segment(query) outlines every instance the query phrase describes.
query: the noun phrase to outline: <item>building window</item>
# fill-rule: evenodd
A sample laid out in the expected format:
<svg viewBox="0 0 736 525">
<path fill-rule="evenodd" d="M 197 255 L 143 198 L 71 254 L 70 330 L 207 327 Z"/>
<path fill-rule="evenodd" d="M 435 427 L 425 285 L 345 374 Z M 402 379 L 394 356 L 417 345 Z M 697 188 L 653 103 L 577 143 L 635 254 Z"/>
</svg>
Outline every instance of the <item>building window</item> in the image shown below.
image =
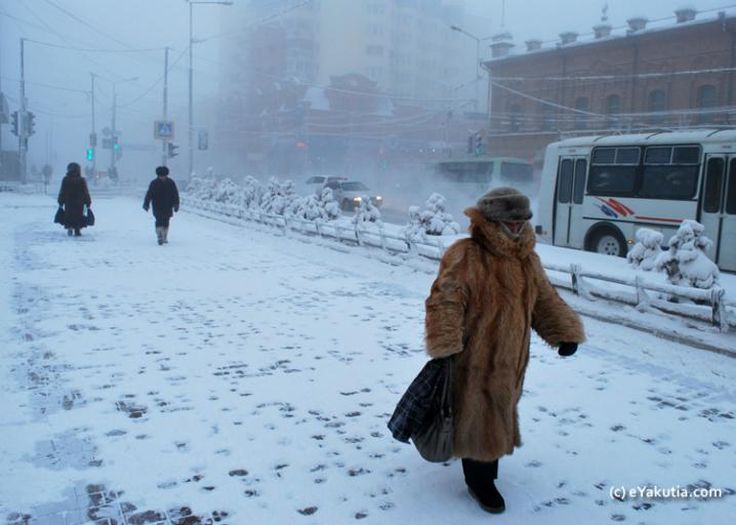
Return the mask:
<svg viewBox="0 0 736 525">
<path fill-rule="evenodd" d="M 654 90 L 649 93 L 647 109 L 650 114 L 649 119 L 650 123 L 654 125 L 658 125 L 663 123 L 665 119 L 664 111 L 666 110 L 666 96 L 664 90 Z"/>
<path fill-rule="evenodd" d="M 581 113 L 575 113 L 575 130 L 585 130 L 587 127 L 588 115 Z M 586 97 L 578 97 L 575 102 L 575 109 L 582 112 L 589 112 L 589 99 Z"/>
<path fill-rule="evenodd" d="M 698 119 L 698 123 L 713 123 L 715 120 L 716 114 L 713 110 L 718 104 L 717 88 L 712 85 L 703 85 L 698 88 L 697 97 L 697 109 L 699 110 Z"/>
<path fill-rule="evenodd" d="M 621 126 L 620 116 L 621 112 L 621 96 L 614 94 L 607 96 L 606 101 L 605 112 L 607 116 L 607 127 L 612 128 L 617 128 Z"/>
<path fill-rule="evenodd" d="M 510 110 L 509 131 L 519 131 L 521 126 L 522 109 L 519 104 L 515 104 L 511 106 Z"/>
</svg>

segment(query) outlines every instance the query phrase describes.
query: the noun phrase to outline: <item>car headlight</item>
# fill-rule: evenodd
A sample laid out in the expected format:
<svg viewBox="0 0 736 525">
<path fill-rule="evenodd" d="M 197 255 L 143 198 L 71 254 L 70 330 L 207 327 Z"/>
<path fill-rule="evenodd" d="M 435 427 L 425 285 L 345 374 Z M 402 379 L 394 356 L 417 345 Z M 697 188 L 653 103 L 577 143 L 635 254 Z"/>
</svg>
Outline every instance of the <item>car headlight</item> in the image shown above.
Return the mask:
<svg viewBox="0 0 736 525">
<path fill-rule="evenodd" d="M 374 198 L 378 201 L 379 201 L 383 200 L 382 196 L 379 195 Z"/>
<path fill-rule="evenodd" d="M 361 202 L 362 200 L 362 198 L 360 197 L 354 197 L 353 200 L 355 202 Z"/>
</svg>

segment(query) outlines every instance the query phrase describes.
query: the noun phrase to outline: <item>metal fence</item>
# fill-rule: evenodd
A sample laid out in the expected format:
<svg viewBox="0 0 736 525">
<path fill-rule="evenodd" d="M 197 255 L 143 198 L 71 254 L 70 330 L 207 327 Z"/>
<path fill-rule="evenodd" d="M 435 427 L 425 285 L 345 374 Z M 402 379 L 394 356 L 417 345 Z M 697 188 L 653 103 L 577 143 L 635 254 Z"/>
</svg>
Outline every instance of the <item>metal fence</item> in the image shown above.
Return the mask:
<svg viewBox="0 0 736 525">
<path fill-rule="evenodd" d="M 717 286 L 707 289 L 700 289 L 649 282 L 639 277 L 629 280 L 582 269 L 579 264 L 563 265 L 551 263 L 542 263 L 554 286 L 572 291 L 575 294 L 591 300 L 599 298 L 636 307 L 640 311 L 658 311 L 705 322 L 719 328 L 723 332 L 728 331 L 730 326 L 736 326 L 736 301 L 726 297 L 725 290 Z M 355 245 L 378 248 L 392 254 L 422 257 L 434 261 L 439 261 L 447 247 L 441 237 L 426 236 L 422 239 L 413 239 L 387 232 L 380 226 L 363 227 L 358 225 L 347 226 L 336 221 L 320 222 L 266 213 L 257 209 L 246 209 L 235 205 L 184 197 L 183 205 L 213 214 L 218 217 L 226 216 L 241 221 L 251 221 L 278 228 L 283 231 L 293 231 L 304 235 L 317 236 Z M 606 283 L 604 288 L 599 283 Z"/>
</svg>

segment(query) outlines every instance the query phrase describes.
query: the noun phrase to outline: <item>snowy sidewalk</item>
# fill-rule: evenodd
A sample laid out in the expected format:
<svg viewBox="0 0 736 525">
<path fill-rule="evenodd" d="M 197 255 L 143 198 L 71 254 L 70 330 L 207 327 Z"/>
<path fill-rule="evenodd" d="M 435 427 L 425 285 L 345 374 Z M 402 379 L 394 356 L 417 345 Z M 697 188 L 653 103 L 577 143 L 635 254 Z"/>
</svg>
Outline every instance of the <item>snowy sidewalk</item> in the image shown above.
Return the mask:
<svg viewBox="0 0 736 525">
<path fill-rule="evenodd" d="M 493 518 L 482 512 L 466 493 L 459 464 L 434 465 L 423 462 L 410 446 L 392 441 L 385 424 L 399 396 L 422 365 L 423 304 L 433 276 L 339 251 L 183 214 L 173 218 L 169 246 L 155 246 L 152 217 L 143 212 L 138 201 L 120 198 L 95 201 L 98 224 L 76 240 L 51 223 L 55 206 L 51 198 L 0 194 L 0 382 L 5 414 L 0 427 L 0 524 L 190 524 L 214 522 L 231 524 L 452 523 L 723 523 L 736 513 L 736 408 L 736 360 L 662 341 L 642 333 L 585 318 L 589 341 L 573 358 L 562 359 L 535 338 L 521 406 L 523 448 L 501 461 L 499 486 L 507 501 L 507 513 Z M 614 500 L 608 495 L 612 486 L 713 486 L 732 494 L 716 500 Z"/>
</svg>

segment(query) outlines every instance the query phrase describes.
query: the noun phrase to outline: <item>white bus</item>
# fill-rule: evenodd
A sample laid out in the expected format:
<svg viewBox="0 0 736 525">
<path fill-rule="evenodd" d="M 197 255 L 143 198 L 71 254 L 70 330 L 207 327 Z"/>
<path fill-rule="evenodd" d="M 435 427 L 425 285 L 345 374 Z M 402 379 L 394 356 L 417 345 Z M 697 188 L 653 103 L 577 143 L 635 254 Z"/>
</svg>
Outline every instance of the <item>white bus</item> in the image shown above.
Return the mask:
<svg viewBox="0 0 736 525">
<path fill-rule="evenodd" d="M 638 227 L 646 227 L 662 232 L 666 240 L 673 234 L 684 219 L 693 219 L 705 225 L 705 234 L 714 241 L 709 255 L 723 271 L 736 271 L 736 130 L 715 130 L 711 129 L 643 134 L 597 136 L 573 138 L 550 144 L 546 151 L 539 197 L 536 231 L 541 240 L 552 244 L 624 257 Z"/>
</svg>

